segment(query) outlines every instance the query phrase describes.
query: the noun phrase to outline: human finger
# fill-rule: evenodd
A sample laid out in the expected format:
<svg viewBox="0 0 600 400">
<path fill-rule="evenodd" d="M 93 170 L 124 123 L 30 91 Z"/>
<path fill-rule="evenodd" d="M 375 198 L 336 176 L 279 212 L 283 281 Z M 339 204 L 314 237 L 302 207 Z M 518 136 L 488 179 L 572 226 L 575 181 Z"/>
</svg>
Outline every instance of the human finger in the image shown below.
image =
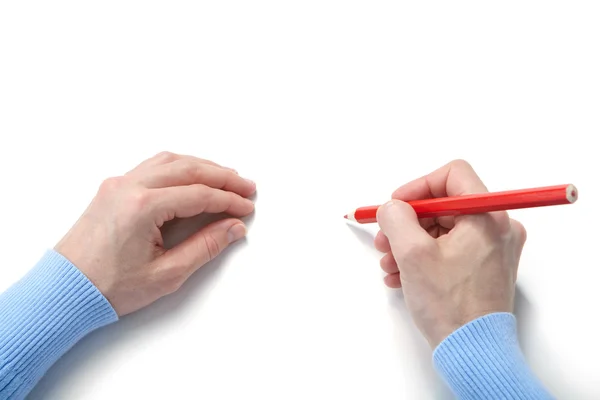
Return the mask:
<svg viewBox="0 0 600 400">
<path fill-rule="evenodd" d="M 401 273 L 406 263 L 413 264 L 420 262 L 414 258 L 437 248 L 436 242 L 420 225 L 416 214 L 413 208 L 408 204 L 398 200 L 392 200 L 379 208 L 377 214 L 377 221 L 382 231 L 388 239 L 391 247 L 391 250 Z"/>
<path fill-rule="evenodd" d="M 158 261 L 165 268 L 172 268 L 178 271 L 184 280 L 201 267 L 221 254 L 230 244 L 243 238 L 246 234 L 246 228 L 242 221 L 234 218 L 231 218 L 215 222 L 205 227 L 162 255 Z"/>
<path fill-rule="evenodd" d="M 487 192 L 488 190 L 471 165 L 467 161 L 458 159 L 448 163 L 427 175 L 423 176 L 408 183 L 400 187 L 394 191 L 392 197 L 398 199 L 405 201 L 452 196 L 458 196 L 468 194 Z"/>
<path fill-rule="evenodd" d="M 375 237 L 374 241 L 374 245 L 377 250 L 383 253 L 386 253 L 392 250 L 390 246 L 389 241 L 383 232 L 380 230 Z"/>
<path fill-rule="evenodd" d="M 389 274 L 384 277 L 384 281 L 385 285 L 389 287 L 394 289 L 401 288 L 402 286 L 401 282 L 400 275 L 399 273 L 395 273 L 393 274 Z"/>
<path fill-rule="evenodd" d="M 208 164 L 196 159 L 181 159 L 176 161 L 169 163 L 147 168 L 144 174 L 139 177 L 139 182 L 144 186 L 150 188 L 156 188 L 197 184 L 202 184 L 216 189 L 220 189 L 233 192 L 245 197 L 252 195 L 256 190 L 256 186 L 253 181 L 243 178 L 231 170 Z"/>
<path fill-rule="evenodd" d="M 399 271 L 398 266 L 391 252 L 388 252 L 390 253 L 386 253 L 381 259 L 380 262 L 380 266 L 383 271 L 389 274 L 396 273 Z"/>
<path fill-rule="evenodd" d="M 205 213 L 226 213 L 236 217 L 242 217 L 248 215 L 254 210 L 254 206 L 253 202 L 235 193 L 212 188 L 201 184 L 180 186 L 156 189 L 151 189 L 153 198 L 150 201 L 153 208 L 157 213 L 156 217 L 158 222 L 162 223 L 174 218 L 186 218 Z"/>
</svg>

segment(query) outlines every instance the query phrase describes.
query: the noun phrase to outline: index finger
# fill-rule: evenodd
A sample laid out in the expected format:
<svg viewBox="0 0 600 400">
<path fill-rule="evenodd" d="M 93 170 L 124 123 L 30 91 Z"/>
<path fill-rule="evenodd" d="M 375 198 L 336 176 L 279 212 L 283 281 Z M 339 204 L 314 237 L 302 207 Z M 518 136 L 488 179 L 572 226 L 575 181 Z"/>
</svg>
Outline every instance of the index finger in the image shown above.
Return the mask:
<svg viewBox="0 0 600 400">
<path fill-rule="evenodd" d="M 397 189 L 393 194 L 393 198 L 407 201 L 421 199 L 468 195 L 468 194 L 485 193 L 489 192 L 487 188 L 470 164 L 464 160 L 455 160 L 427 175 L 417 179 Z M 443 217 L 437 218 L 438 223 L 448 229 L 452 229 L 457 221 L 477 221 L 476 226 L 485 226 L 490 216 L 495 223 L 499 224 L 500 229 L 503 231 L 510 225 L 507 211 L 497 211 L 480 215 L 469 215 L 453 217 Z M 430 220 L 425 223 L 426 226 L 435 223 Z"/>
<path fill-rule="evenodd" d="M 393 191 L 392 198 L 405 201 L 444 197 L 488 192 L 487 188 L 469 163 L 463 160 L 454 160 L 429 174 L 414 180 Z"/>
</svg>

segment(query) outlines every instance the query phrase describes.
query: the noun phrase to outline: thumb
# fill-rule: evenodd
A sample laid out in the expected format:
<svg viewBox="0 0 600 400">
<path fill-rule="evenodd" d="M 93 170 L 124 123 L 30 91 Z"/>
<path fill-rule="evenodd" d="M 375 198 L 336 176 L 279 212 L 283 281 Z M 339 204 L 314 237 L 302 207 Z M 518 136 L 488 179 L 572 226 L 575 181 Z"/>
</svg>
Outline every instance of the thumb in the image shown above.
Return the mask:
<svg viewBox="0 0 600 400">
<path fill-rule="evenodd" d="M 176 265 L 184 269 L 190 274 L 219 255 L 220 253 L 232 243 L 242 238 L 246 235 L 246 228 L 243 222 L 238 219 L 230 218 L 212 223 L 208 225 L 178 245 L 168 251 L 165 255 L 168 259 L 167 263 L 171 265 Z"/>
<path fill-rule="evenodd" d="M 393 255 L 397 262 L 401 259 L 405 259 L 408 252 L 421 248 L 428 248 L 435 243 L 434 239 L 420 226 L 417 216 L 413 208 L 408 204 L 399 200 L 393 200 L 388 202 L 379 208 L 377 214 L 377 221 L 383 233 L 389 240 Z"/>
</svg>

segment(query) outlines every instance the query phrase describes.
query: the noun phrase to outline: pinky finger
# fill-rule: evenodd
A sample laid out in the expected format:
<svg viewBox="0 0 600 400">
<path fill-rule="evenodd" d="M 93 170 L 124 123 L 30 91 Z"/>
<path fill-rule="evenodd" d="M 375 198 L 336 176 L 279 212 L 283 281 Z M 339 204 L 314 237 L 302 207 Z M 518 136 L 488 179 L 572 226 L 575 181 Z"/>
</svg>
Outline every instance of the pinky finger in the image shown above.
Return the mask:
<svg viewBox="0 0 600 400">
<path fill-rule="evenodd" d="M 400 275 L 399 273 L 395 273 L 393 274 L 389 274 L 384 277 L 384 281 L 385 285 L 389 287 L 394 289 L 401 288 L 401 284 Z"/>
</svg>

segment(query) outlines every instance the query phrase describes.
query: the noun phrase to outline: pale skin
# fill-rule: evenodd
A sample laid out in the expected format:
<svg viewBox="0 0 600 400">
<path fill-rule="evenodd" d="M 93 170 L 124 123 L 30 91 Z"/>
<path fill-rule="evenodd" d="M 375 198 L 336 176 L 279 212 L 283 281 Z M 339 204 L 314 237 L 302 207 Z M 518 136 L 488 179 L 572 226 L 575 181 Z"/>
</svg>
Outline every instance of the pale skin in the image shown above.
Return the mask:
<svg viewBox="0 0 600 400">
<path fill-rule="evenodd" d="M 217 256 L 230 244 L 246 236 L 246 226 L 240 218 L 253 213 L 254 203 L 248 199 L 256 190 L 256 184 L 239 176 L 235 171 L 207 160 L 165 152 L 146 160 L 123 176 L 110 178 L 103 182 L 90 205 L 73 227 L 56 246 L 55 250 L 63 255 L 81 270 L 109 301 L 119 316 L 134 312 L 177 290 L 193 272 Z M 233 217 L 210 224 L 180 244 L 168 250 L 164 248 L 160 227 L 170 219 L 190 217 L 204 213 L 217 213 L 226 212 Z"/>
<path fill-rule="evenodd" d="M 124 175 L 107 179 L 100 187 L 97 194 L 81 217 L 54 248 L 81 270 L 109 301 L 119 316 L 134 312 L 175 291 L 198 269 L 216 257 L 232 243 L 244 237 L 247 229 L 241 218 L 253 213 L 254 205 L 248 198 L 256 192 L 255 183 L 238 175 L 234 170 L 204 159 L 165 152 L 146 160 Z M 458 160 L 401 187 L 393 193 L 393 200 L 381 207 L 377 217 L 381 230 L 375 239 L 375 248 L 384 253 L 380 266 L 387 274 L 384 281 L 389 288 L 402 288 L 407 306 L 416 325 L 433 348 L 452 332 L 469 321 L 492 312 L 512 312 L 518 264 L 526 236 L 523 226 L 503 212 L 481 215 L 418 220 L 412 208 L 403 201 L 484 192 L 488 190 L 468 163 Z M 212 223 L 171 249 L 165 249 L 160 229 L 166 221 L 209 213 L 224 213 L 232 217 Z"/>
<path fill-rule="evenodd" d="M 404 201 L 487 192 L 486 187 L 470 165 L 461 159 L 450 163 L 425 176 L 415 180 L 397 189 L 392 196 L 392 200 L 379 209 L 377 217 L 381 230 L 375 238 L 375 247 L 385 254 L 380 261 L 381 268 L 387 273 L 384 279 L 385 284 L 391 288 L 402 288 L 407 307 L 416 325 L 433 348 L 451 333 L 463 325 L 477 318 L 493 312 L 513 312 L 515 288 L 519 260 L 526 238 L 526 232 L 522 224 L 510 218 L 506 212 L 499 212 L 477 215 L 418 220 L 414 210 Z"/>
</svg>

